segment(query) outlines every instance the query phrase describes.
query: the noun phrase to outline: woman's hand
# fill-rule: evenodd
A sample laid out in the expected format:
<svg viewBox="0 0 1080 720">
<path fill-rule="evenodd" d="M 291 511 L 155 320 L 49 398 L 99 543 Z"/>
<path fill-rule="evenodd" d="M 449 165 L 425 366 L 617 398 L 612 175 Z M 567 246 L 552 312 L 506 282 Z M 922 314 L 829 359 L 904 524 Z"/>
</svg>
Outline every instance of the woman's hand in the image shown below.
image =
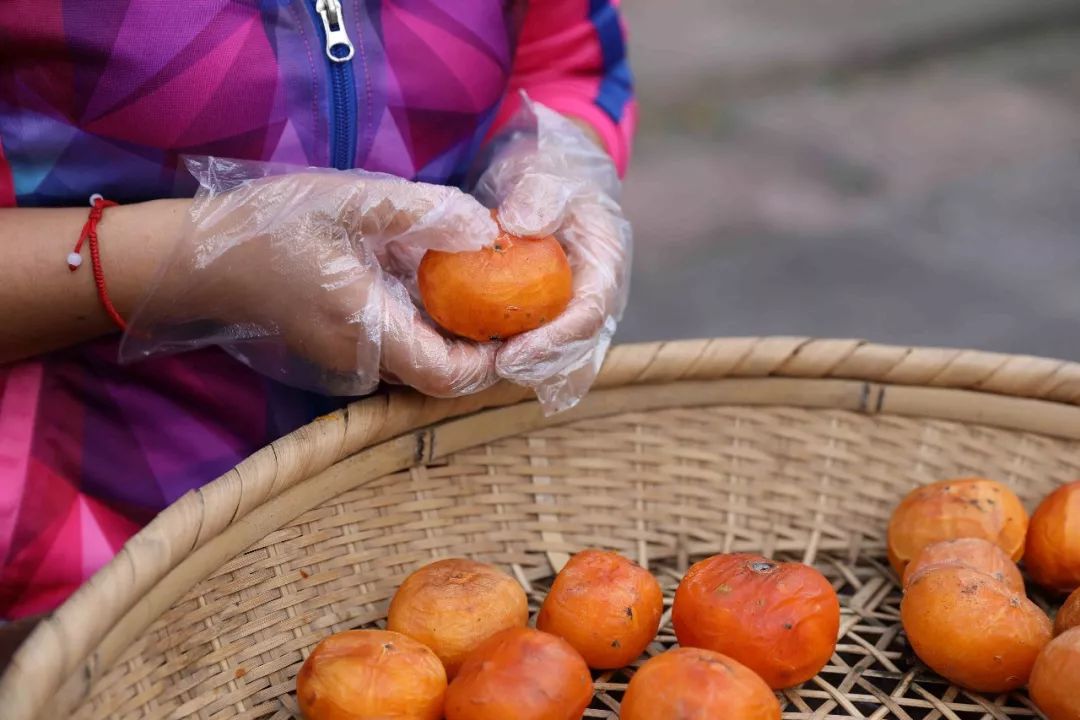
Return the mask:
<svg viewBox="0 0 1080 720">
<path fill-rule="evenodd" d="M 388 265 L 406 276 L 424 249 L 469 250 L 491 243 L 498 230 L 487 209 L 458 189 L 415 183 L 373 173 L 312 170 L 279 175 L 273 166 L 211 159 L 190 163 L 203 186 L 194 203 L 191 222 L 151 291 L 134 314 L 120 350 L 126 360 L 161 353 L 219 344 L 253 368 L 291 385 L 342 395 L 357 395 L 372 391 L 380 377 L 407 384 L 429 395 L 451 396 L 475 392 L 495 382 L 494 348 L 445 338 L 422 319 L 399 278 L 385 271 Z M 396 252 L 397 246 L 409 246 L 414 252 Z"/>
<path fill-rule="evenodd" d="M 498 206 L 500 223 L 510 232 L 526 236 L 554 235 L 565 246 L 574 274 L 574 297 L 565 312 L 546 326 L 508 340 L 497 352 L 496 366 L 499 376 L 534 388 L 548 413 L 572 407 L 587 392 L 599 370 L 628 298 L 632 240 L 631 229 L 619 206 L 620 183 L 612 160 L 591 135 L 576 123 L 543 106 L 526 100 L 523 104 L 523 116 L 515 120 L 498 143 L 493 159 L 477 184 L 477 195 L 486 202 Z"/>
</svg>

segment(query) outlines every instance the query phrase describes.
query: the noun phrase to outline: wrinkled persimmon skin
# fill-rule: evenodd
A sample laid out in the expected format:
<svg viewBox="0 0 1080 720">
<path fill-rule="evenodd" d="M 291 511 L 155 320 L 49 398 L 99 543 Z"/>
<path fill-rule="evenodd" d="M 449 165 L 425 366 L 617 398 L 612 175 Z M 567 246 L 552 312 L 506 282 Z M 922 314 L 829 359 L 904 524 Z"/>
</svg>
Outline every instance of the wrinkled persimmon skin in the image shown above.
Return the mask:
<svg viewBox="0 0 1080 720">
<path fill-rule="evenodd" d="M 540 327 L 555 318 L 565 310 L 573 295 L 573 275 L 565 252 L 555 237 L 523 238 L 502 232 L 491 246 L 474 251 L 454 252 L 430 250 L 422 258 L 417 275 L 420 294 L 425 309 L 438 325 L 454 334 L 480 342 L 503 339 Z"/>
<path fill-rule="evenodd" d="M 1054 630 L 1055 635 L 1059 635 L 1074 627 L 1080 627 L 1080 589 L 1076 589 L 1065 601 L 1055 617 Z"/>
<path fill-rule="evenodd" d="M 620 720 L 677 720 L 684 717 L 699 720 L 780 720 L 781 708 L 776 697 L 765 682 L 749 668 L 722 654 L 698 648 L 677 648 L 647 660 L 634 674 L 620 704 Z"/>
<path fill-rule="evenodd" d="M 594 688 L 589 670 L 584 660 L 565 640 L 532 628 L 514 628 L 502 632 L 489 639 L 468 657 L 447 691 L 445 707 L 445 720 L 579 720 L 592 699 Z"/>
<path fill-rule="evenodd" d="M 1045 613 L 1021 593 L 1016 593 L 993 577 L 968 568 L 953 566 L 940 566 L 925 569 L 912 578 L 905 590 L 901 605 L 901 619 L 910 645 L 921 660 L 938 674 L 957 685 L 975 691 L 991 693 L 1006 692 L 1020 687 L 1026 683 L 1037 655 L 1051 638 L 1051 623 Z"/>
<path fill-rule="evenodd" d="M 1025 593 L 1024 581 L 1020 570 L 1005 551 L 992 542 L 978 538 L 961 538 L 942 541 L 925 546 L 906 567 L 903 574 L 902 584 L 906 585 L 916 574 L 926 568 L 944 565 L 952 565 L 966 567 L 989 575 L 1002 582 L 1014 592 Z"/>
<path fill-rule="evenodd" d="M 441 717 L 447 682 L 444 667 L 432 651 L 415 641 L 397 633 L 379 630 L 352 630 L 329 636 L 320 642 L 304 662 L 297 677 L 297 700 L 305 720 L 369 720 L 373 718 L 388 720 L 437 720 Z"/>
<path fill-rule="evenodd" d="M 901 576 L 907 564 L 927 545 L 944 540 L 972 537 L 985 539 L 1000 546 L 1016 562 L 1023 554 L 1028 522 L 1027 514 L 1018 497 L 1006 485 L 983 478 L 962 478 L 933 483 L 915 489 L 906 496 L 893 512 L 887 531 L 887 551 L 892 568 Z"/>
<path fill-rule="evenodd" d="M 435 561 L 413 572 L 401 585 L 391 601 L 387 621 L 388 629 L 404 634 L 431 648 L 444 664 L 449 678 L 453 678 L 469 653 L 492 635 L 511 627 L 524 627 L 528 621 L 528 601 L 524 590 L 516 580 L 492 565 L 459 558 Z"/>
<path fill-rule="evenodd" d="M 1080 720 L 1080 626 L 1069 630 L 1051 641 L 1040 654 L 1031 673 L 1028 689 L 1031 699 L 1049 720 Z"/>
<path fill-rule="evenodd" d="M 708 649 L 731 657 L 757 673 L 774 689 L 791 687 L 812 678 L 826 665 L 834 651 L 839 631 L 840 609 L 838 598 L 830 583 L 815 568 L 799 563 L 777 563 L 750 553 L 712 556 L 691 567 L 676 590 L 671 620 L 680 645 Z"/>
<path fill-rule="evenodd" d="M 536 628 L 564 638 L 580 653 L 590 667 L 600 669 L 622 668 L 638 658 L 657 634 L 663 610 L 663 595 L 659 583 L 647 570 L 617 553 L 598 550 L 586 550 L 573 556 L 556 577 L 538 615 Z"/>
<path fill-rule="evenodd" d="M 1080 481 L 1059 487 L 1044 499 L 1032 516 L 1027 537 L 1028 548 L 1025 555 L 1024 565 L 1033 581 L 1050 590 L 1063 593 L 1068 593 L 1080 587 Z"/>
</svg>

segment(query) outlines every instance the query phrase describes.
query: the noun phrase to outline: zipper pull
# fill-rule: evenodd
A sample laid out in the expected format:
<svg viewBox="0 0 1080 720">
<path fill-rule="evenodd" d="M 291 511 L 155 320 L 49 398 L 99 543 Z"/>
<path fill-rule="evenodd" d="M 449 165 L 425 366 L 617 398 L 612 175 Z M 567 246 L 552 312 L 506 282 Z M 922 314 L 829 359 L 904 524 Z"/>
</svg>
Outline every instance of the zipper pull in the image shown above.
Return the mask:
<svg viewBox="0 0 1080 720">
<path fill-rule="evenodd" d="M 354 47 L 344 25 L 343 10 L 340 0 L 316 0 L 316 12 L 320 15 L 326 36 L 326 54 L 332 62 L 342 63 L 350 61 L 354 54 Z M 334 55 L 333 50 L 338 47 L 344 47 L 348 51 L 343 55 Z"/>
</svg>

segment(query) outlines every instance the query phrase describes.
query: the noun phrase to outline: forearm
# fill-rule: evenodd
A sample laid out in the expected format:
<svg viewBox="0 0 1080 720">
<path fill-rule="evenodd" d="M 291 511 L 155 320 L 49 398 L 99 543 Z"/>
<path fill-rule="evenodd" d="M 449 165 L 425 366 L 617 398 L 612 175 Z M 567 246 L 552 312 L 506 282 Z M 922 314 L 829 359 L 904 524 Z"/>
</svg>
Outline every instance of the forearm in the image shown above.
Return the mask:
<svg viewBox="0 0 1080 720">
<path fill-rule="evenodd" d="M 626 57 L 626 31 L 618 8 L 619 0 L 602 0 L 586 3 L 581 0 L 549 0 L 529 4 L 518 45 L 508 91 L 493 125 L 493 136 L 520 107 L 519 91 L 525 91 L 531 99 L 588 127 L 614 161 L 620 176 L 627 170 L 636 121 L 636 104 L 634 100 L 632 79 Z"/>
<path fill-rule="evenodd" d="M 87 247 L 83 249 L 84 265 L 72 273 L 65 262 L 88 216 L 88 207 L 48 209 L 26 208 L 0 209 L 0 316 L 0 364 L 22 359 L 105 335 L 115 329 L 98 298 Z M 98 227 L 101 259 L 109 294 L 121 316 L 127 318 L 152 279 L 163 255 L 169 252 L 180 233 L 191 200 L 163 200 L 107 209 Z"/>
</svg>

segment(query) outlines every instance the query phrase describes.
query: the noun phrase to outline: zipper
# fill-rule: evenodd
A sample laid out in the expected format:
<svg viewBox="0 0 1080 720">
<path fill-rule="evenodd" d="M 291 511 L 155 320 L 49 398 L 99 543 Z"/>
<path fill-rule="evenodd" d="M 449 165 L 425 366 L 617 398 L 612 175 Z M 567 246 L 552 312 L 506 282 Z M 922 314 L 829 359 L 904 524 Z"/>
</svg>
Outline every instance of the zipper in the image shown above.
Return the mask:
<svg viewBox="0 0 1080 720">
<path fill-rule="evenodd" d="M 332 165 L 338 169 L 349 169 L 353 165 L 356 149 L 357 101 L 351 60 L 356 52 L 346 29 L 343 10 L 340 0 L 313 0 L 315 12 L 321 20 L 330 80 L 329 87 L 330 156 Z"/>
</svg>

